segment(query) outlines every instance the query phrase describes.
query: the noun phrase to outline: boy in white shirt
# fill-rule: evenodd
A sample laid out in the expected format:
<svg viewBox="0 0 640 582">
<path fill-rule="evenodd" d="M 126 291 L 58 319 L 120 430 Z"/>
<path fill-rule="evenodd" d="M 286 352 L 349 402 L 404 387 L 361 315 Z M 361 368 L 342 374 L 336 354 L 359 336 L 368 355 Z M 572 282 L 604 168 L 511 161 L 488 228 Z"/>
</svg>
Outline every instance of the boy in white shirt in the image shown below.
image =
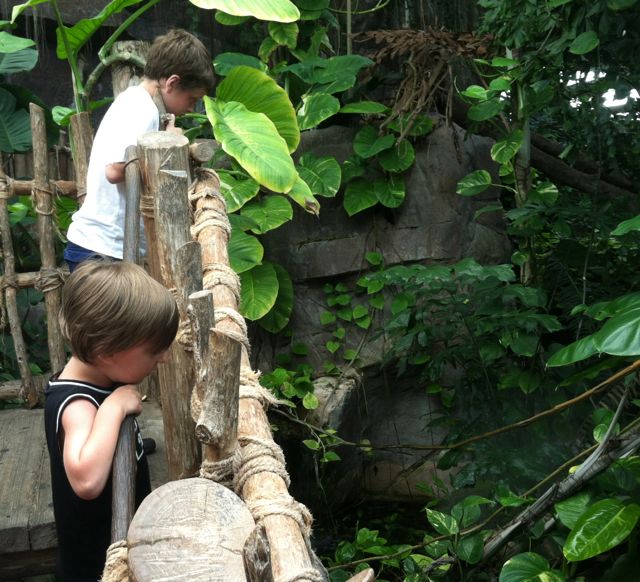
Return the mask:
<svg viewBox="0 0 640 582">
<path fill-rule="evenodd" d="M 214 78 L 211 58 L 205 46 L 195 36 L 181 29 L 175 29 L 156 39 L 150 48 L 141 83 L 122 92 L 108 109 L 94 138 L 87 176 L 87 195 L 83 206 L 74 214 L 67 233 L 68 245 L 63 255 L 72 272 L 81 261 L 101 255 L 121 260 L 123 256 L 125 201 L 124 181 L 125 169 L 125 151 L 128 146 L 135 145 L 142 134 L 159 130 L 159 111 L 153 100 L 159 95 L 168 113 L 180 115 L 194 110 L 196 102 L 213 89 Z M 171 121 L 166 131 L 182 132 Z"/>
</svg>

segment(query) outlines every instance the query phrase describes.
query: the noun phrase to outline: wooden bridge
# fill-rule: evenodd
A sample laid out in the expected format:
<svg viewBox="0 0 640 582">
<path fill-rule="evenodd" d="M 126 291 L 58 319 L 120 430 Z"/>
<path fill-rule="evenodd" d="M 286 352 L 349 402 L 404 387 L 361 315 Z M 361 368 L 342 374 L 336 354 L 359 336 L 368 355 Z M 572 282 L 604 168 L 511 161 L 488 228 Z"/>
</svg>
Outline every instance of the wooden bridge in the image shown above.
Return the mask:
<svg viewBox="0 0 640 582">
<path fill-rule="evenodd" d="M 229 266 L 227 246 L 231 230 L 216 174 L 193 163 L 194 149 L 183 136 L 158 131 L 140 138 L 137 149 L 128 152 L 125 257 L 131 256 L 141 212 L 148 241 L 148 266 L 151 274 L 175 294 L 181 318 L 178 336 L 171 349 L 169 361 L 159 367 L 157 379 L 159 408 L 143 421 L 154 427 L 161 409 L 164 446 L 152 459 L 158 471 L 166 457 L 166 478 L 155 476 L 156 484 L 168 480 L 145 500 L 131 522 L 114 506 L 113 541 L 127 540 L 110 548 L 104 581 L 173 579 L 194 581 L 313 582 L 329 580 L 326 572 L 312 550 L 310 540 L 311 514 L 288 493 L 289 479 L 280 447 L 273 440 L 265 409 L 275 401 L 259 384 L 257 371 L 251 370 L 246 325 L 238 310 L 240 295 L 239 279 Z M 43 109 L 31 104 L 34 151 L 34 180 L 19 182 L 0 173 L 0 228 L 4 258 L 2 285 L 7 314 L 22 378 L 19 386 L 0 386 L 0 399 L 18 395 L 31 408 L 40 402 L 43 379 L 31 375 L 17 308 L 16 291 L 32 285 L 44 292 L 48 326 L 48 346 L 53 371 L 62 368 L 66 357 L 57 318 L 65 272 L 55 263 L 53 211 L 55 194 L 75 192 L 81 202 L 92 136 L 87 113 L 73 117 L 76 181 L 61 183 L 49 179 Z M 38 571 L 50 571 L 55 542 L 41 412 L 37 410 L 14 410 L 0 412 L 0 580 Z M 16 274 L 6 202 L 24 190 L 31 191 L 37 216 L 42 267 L 38 273 Z M 119 476 L 118 452 L 114 470 L 114 501 L 121 501 Z M 359 573 L 353 580 L 374 580 L 372 570 Z"/>
</svg>

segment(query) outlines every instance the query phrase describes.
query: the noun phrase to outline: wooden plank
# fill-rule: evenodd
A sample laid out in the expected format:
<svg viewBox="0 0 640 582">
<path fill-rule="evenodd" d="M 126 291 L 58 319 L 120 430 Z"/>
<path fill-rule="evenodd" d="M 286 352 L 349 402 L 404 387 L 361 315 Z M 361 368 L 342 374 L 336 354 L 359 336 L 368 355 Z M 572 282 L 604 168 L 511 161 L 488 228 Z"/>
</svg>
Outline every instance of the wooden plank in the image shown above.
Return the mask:
<svg viewBox="0 0 640 582">
<path fill-rule="evenodd" d="M 34 493 L 35 497 L 33 503 L 28 525 L 29 529 L 30 543 L 31 550 L 45 550 L 53 548 L 57 548 L 57 538 L 53 508 L 50 467 L 48 451 L 45 444 L 43 447 L 38 474 L 38 479 Z"/>
<path fill-rule="evenodd" d="M 22 582 L 22 579 L 40 575 L 52 574 L 55 570 L 56 554 L 56 548 L 46 550 L 30 551 L 22 552 L 15 554 L 0 554 L 0 580 L 5 581 Z"/>
<path fill-rule="evenodd" d="M 0 554 L 30 550 L 28 524 L 37 490 L 45 441 L 43 415 L 43 410 L 30 411 L 26 410 L 4 410 L 0 424 Z"/>
<path fill-rule="evenodd" d="M 130 579 L 136 582 L 150 582 L 154 580 L 182 580 L 192 582 L 245 582 L 245 577 L 242 550 L 244 543 L 254 527 L 254 522 L 247 508 L 234 493 L 222 486 L 206 479 L 195 478 L 173 481 L 154 491 L 145 499 L 133 519 L 128 534 Z"/>
</svg>

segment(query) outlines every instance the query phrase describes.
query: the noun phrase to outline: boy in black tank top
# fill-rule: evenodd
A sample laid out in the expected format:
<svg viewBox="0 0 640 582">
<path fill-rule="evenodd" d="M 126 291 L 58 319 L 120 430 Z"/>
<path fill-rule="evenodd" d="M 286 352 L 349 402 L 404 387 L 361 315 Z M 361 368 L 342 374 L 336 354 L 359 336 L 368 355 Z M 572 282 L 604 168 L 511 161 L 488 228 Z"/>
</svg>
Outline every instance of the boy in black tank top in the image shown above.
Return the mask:
<svg viewBox="0 0 640 582">
<path fill-rule="evenodd" d="M 63 290 L 61 321 L 63 332 L 71 347 L 72 355 L 64 369 L 52 377 L 46 390 L 45 427 L 50 459 L 54 512 L 58 537 L 57 577 L 61 582 L 95 582 L 101 577 L 110 540 L 111 516 L 111 467 L 121 423 L 127 415 L 138 415 L 142 409 L 141 397 L 135 386 L 154 369 L 157 363 L 163 362 L 177 331 L 179 317 L 175 301 L 168 290 L 154 280 L 140 267 L 131 263 L 92 261 L 83 264 L 70 276 Z M 148 466 L 143 453 L 140 434 L 136 426 L 136 454 L 138 465 L 136 480 L 136 506 L 150 491 Z"/>
</svg>

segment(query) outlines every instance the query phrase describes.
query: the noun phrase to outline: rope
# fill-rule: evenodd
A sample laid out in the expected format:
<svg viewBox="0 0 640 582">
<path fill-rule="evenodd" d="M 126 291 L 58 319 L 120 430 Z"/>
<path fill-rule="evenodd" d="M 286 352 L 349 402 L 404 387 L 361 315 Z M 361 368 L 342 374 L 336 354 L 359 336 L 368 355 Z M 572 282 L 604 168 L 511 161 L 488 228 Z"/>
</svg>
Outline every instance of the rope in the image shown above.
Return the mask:
<svg viewBox="0 0 640 582">
<path fill-rule="evenodd" d="M 240 331 L 236 331 L 231 329 L 224 329 L 223 333 L 243 344 L 248 353 L 250 353 L 250 344 L 247 335 L 247 326 L 243 316 L 234 309 L 230 308 L 219 308 L 214 310 L 215 325 L 226 320 L 230 320 L 236 324 L 240 329 Z"/>
<path fill-rule="evenodd" d="M 259 383 L 260 372 L 255 372 L 246 366 L 242 366 L 240 373 L 240 390 L 239 399 L 252 398 L 260 402 L 264 409 L 271 405 L 275 406 L 283 403 L 278 399 L 268 390 Z"/>
<path fill-rule="evenodd" d="M 154 201 L 153 196 L 148 195 L 144 194 L 141 194 L 140 201 L 140 212 L 143 217 L 152 218 L 154 217 Z"/>
<path fill-rule="evenodd" d="M 0 178 L 0 199 L 10 199 L 13 195 L 13 184 L 14 180 L 8 176 L 2 174 Z"/>
<path fill-rule="evenodd" d="M 45 293 L 53 291 L 64 285 L 65 273 L 61 268 L 43 268 L 37 273 L 34 285 L 35 289 Z"/>
<path fill-rule="evenodd" d="M 295 500 L 292 496 L 288 495 L 289 496 L 278 499 L 268 500 L 264 499 L 246 502 L 247 506 L 255 520 L 258 523 L 268 516 L 275 515 L 282 515 L 287 516 L 296 521 L 305 537 L 310 536 L 313 518 L 307 507 Z"/>
<path fill-rule="evenodd" d="M 233 472 L 234 466 L 238 461 L 238 457 L 241 455 L 240 448 L 236 448 L 234 454 L 227 458 L 216 461 L 203 460 L 201 466 L 199 476 L 216 482 L 230 489 L 233 487 Z"/>
<path fill-rule="evenodd" d="M 9 274 L 5 273 L 0 280 L 0 291 L 10 287 L 17 289 L 19 288 L 15 274 Z"/>
<path fill-rule="evenodd" d="M 129 582 L 128 564 L 127 559 L 128 553 L 128 549 L 126 540 L 121 540 L 110 545 L 107 550 L 106 561 L 102 577 L 100 582 Z"/>
<path fill-rule="evenodd" d="M 285 468 L 285 460 L 281 448 L 271 440 L 263 439 L 253 436 L 245 436 L 238 439 L 242 447 L 241 453 L 234 464 L 234 477 L 233 486 L 237 494 L 241 496 L 242 489 L 247 480 L 252 476 L 264 472 L 271 472 L 281 477 L 285 482 L 288 488 L 290 482 L 290 478 Z"/>
<path fill-rule="evenodd" d="M 203 274 L 203 287 L 206 289 L 212 289 L 217 286 L 223 286 L 230 290 L 234 296 L 238 305 L 241 299 L 240 289 L 241 285 L 239 276 L 230 267 L 223 263 L 216 262 L 207 264 L 202 266 Z"/>
</svg>

